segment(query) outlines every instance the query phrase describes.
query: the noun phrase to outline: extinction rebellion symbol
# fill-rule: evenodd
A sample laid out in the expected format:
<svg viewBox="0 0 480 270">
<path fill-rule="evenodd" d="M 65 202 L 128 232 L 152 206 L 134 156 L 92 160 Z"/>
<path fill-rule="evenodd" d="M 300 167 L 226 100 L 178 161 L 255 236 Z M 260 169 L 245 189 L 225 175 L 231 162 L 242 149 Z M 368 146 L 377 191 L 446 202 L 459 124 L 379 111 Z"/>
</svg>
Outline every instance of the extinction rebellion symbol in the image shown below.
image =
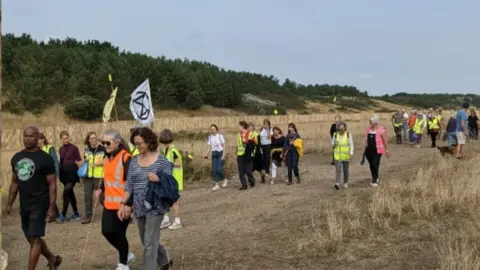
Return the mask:
<svg viewBox="0 0 480 270">
<path fill-rule="evenodd" d="M 133 101 L 133 105 L 135 109 L 135 113 L 139 120 L 145 121 L 146 120 L 150 117 L 150 112 L 151 112 L 149 96 L 145 91 L 138 91 L 132 101 Z"/>
</svg>

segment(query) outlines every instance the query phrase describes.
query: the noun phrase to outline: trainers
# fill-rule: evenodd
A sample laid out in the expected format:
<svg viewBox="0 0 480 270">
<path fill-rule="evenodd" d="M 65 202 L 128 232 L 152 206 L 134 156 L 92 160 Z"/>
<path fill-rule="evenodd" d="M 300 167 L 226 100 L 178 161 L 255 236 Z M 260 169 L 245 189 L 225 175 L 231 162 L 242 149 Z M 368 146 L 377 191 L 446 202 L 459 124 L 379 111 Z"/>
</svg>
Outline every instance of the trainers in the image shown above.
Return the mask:
<svg viewBox="0 0 480 270">
<path fill-rule="evenodd" d="M 117 266 L 116 270 L 130 270 L 129 266 L 127 265 L 122 264 L 118 263 Z"/>
<path fill-rule="evenodd" d="M 66 221 L 66 219 L 63 215 L 59 215 L 56 219 L 56 220 L 58 223 L 62 223 Z"/>
<path fill-rule="evenodd" d="M 163 229 L 167 228 L 172 225 L 170 221 L 162 221 L 160 228 Z"/>
<path fill-rule="evenodd" d="M 272 183 L 272 186 L 275 182 L 275 178 L 272 178 L 270 182 L 271 185 Z"/>
<path fill-rule="evenodd" d="M 134 254 L 131 252 L 129 252 L 127 259 L 127 265 L 131 264 L 135 259 L 136 258 Z"/>
<path fill-rule="evenodd" d="M 377 187 L 379 185 L 376 183 L 371 183 L 372 188 L 373 187 Z"/>
<path fill-rule="evenodd" d="M 222 185 L 223 188 L 226 188 L 228 184 L 228 179 L 225 178 Z"/>
<path fill-rule="evenodd" d="M 216 184 L 215 185 L 212 189 L 213 190 L 218 190 L 220 187 L 218 183 Z"/>
<path fill-rule="evenodd" d="M 57 255 L 56 257 L 55 255 L 55 259 L 54 262 L 48 263 L 49 270 L 58 270 L 59 268 L 59 267 L 63 261 L 62 257 L 61 257 Z"/>
<path fill-rule="evenodd" d="M 339 184 L 335 184 L 334 187 L 337 191 L 338 190 L 341 188 L 339 188 Z"/>
<path fill-rule="evenodd" d="M 169 263 L 166 264 L 161 267 L 161 270 L 168 270 L 172 269 L 173 264 L 173 260 L 170 260 Z"/>
<path fill-rule="evenodd" d="M 348 183 L 345 183 L 344 186 L 345 190 L 346 189 L 349 187 Z"/>
<path fill-rule="evenodd" d="M 76 214 L 74 214 L 67 218 L 68 221 L 76 221 L 81 219 L 80 215 Z"/>
<path fill-rule="evenodd" d="M 174 222 L 175 223 L 171 224 L 172 225 L 168 227 L 168 229 L 173 230 L 175 230 L 183 227 L 182 223 Z"/>
<path fill-rule="evenodd" d="M 92 220 L 93 219 L 89 216 L 87 216 L 83 218 L 81 222 L 81 224 L 89 224 Z"/>
</svg>

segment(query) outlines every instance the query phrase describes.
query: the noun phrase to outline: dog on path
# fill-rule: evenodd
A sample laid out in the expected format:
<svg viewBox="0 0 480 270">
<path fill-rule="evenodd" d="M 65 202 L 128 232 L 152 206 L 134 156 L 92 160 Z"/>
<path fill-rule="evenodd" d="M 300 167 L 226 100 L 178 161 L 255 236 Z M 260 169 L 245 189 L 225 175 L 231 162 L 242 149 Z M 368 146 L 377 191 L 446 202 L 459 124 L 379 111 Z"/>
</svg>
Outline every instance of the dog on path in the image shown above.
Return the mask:
<svg viewBox="0 0 480 270">
<path fill-rule="evenodd" d="M 455 147 L 457 146 L 437 146 L 437 148 L 440 152 L 442 156 L 446 156 L 444 155 L 448 153 L 451 154 L 453 156 L 455 152 Z"/>
</svg>

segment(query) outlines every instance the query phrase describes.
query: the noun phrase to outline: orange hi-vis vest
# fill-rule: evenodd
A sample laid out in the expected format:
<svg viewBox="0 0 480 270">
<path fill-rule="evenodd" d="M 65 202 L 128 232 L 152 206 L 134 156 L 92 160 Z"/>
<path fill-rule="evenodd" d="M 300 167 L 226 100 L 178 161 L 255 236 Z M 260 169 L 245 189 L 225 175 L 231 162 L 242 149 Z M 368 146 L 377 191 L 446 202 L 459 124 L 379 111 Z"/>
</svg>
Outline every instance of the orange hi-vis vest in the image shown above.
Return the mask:
<svg viewBox="0 0 480 270">
<path fill-rule="evenodd" d="M 104 207 L 109 210 L 116 210 L 120 209 L 122 201 L 125 195 L 124 164 L 131 155 L 123 149 L 114 157 L 106 157 L 104 161 L 104 186 L 105 190 L 104 193 L 105 197 L 104 202 Z"/>
</svg>

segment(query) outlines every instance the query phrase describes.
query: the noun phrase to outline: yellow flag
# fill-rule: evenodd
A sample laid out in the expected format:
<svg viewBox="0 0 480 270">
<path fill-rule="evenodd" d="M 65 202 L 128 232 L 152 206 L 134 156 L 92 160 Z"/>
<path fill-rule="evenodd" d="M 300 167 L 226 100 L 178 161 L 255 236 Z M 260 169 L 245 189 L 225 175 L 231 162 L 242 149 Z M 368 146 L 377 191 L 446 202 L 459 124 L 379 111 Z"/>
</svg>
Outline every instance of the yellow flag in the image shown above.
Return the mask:
<svg viewBox="0 0 480 270">
<path fill-rule="evenodd" d="M 108 75 L 109 82 L 112 82 L 113 81 L 112 76 L 113 75 L 109 74 Z"/>
<path fill-rule="evenodd" d="M 336 102 L 337 99 L 336 95 L 333 99 L 333 102 Z"/>
<path fill-rule="evenodd" d="M 278 110 L 276 108 L 274 111 L 274 115 L 278 115 Z"/>
<path fill-rule="evenodd" d="M 110 97 L 107 101 L 104 108 L 103 113 L 103 122 L 105 122 L 105 123 L 109 121 L 111 117 L 111 113 L 114 105 L 118 88 L 117 86 L 112 92 L 111 96 Z"/>
</svg>

